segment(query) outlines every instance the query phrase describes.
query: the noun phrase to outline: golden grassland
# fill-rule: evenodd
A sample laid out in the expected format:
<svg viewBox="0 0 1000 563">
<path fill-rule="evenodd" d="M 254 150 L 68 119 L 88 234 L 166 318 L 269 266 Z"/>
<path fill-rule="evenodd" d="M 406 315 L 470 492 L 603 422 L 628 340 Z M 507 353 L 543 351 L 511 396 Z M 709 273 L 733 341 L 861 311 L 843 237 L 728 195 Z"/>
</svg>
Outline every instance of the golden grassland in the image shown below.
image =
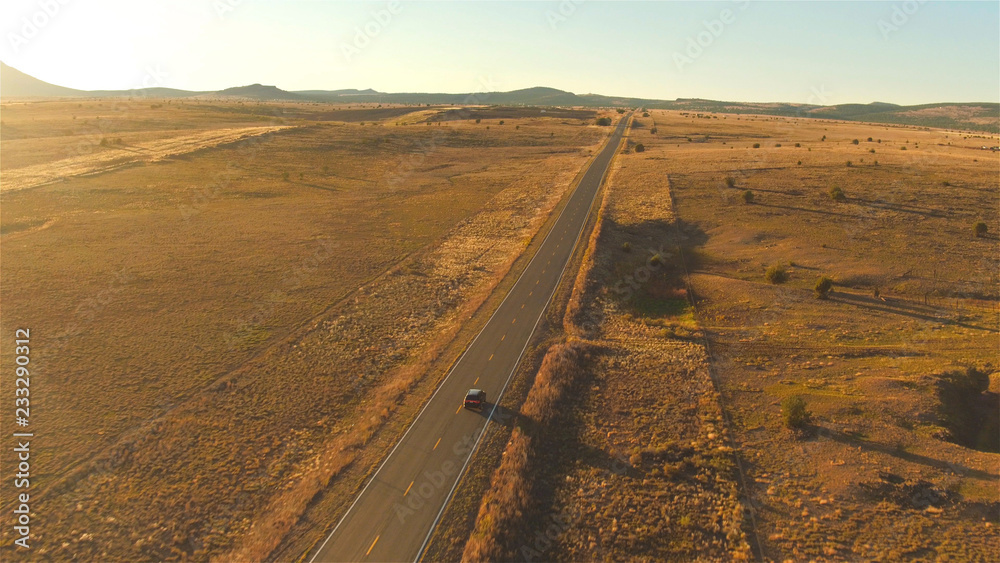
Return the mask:
<svg viewBox="0 0 1000 563">
<path fill-rule="evenodd" d="M 51 183 L 2 194 L 3 332 L 32 328 L 32 350 L 34 430 L 46 438 L 33 466 L 38 558 L 122 560 L 296 557 L 322 535 L 322 522 L 336 515 L 364 477 L 367 466 L 393 439 L 377 434 L 385 421 L 410 417 L 429 386 L 428 369 L 518 257 L 609 129 L 591 126 L 593 119 L 507 118 L 505 124 L 456 120 L 441 124 L 396 125 L 398 111 L 374 123 L 343 112 L 314 105 L 143 101 L 135 102 L 100 133 L 129 146 L 221 128 L 283 126 L 281 131 Z M 100 100 L 69 104 L 44 102 L 3 108 L 3 173 L 47 162 L 30 156 L 51 136 L 52 154 L 94 136 L 73 126 L 120 103 Z M 318 520 L 304 524 L 298 520 L 308 510 Z M 121 147 L 96 143 L 95 152 Z M 12 549 L 8 526 L 3 549 Z M 5 346 L 4 365 L 13 358 Z"/>
<path fill-rule="evenodd" d="M 980 146 L 998 144 L 983 134 L 815 120 L 656 111 L 635 121 L 625 154 L 618 155 L 600 216 L 567 313 L 566 334 L 586 342 L 593 357 L 578 367 L 559 407 L 528 418 L 514 431 L 487 489 L 463 556 L 471 561 L 516 557 L 529 560 L 730 560 L 755 556 L 770 560 L 942 559 L 987 561 L 998 549 L 997 361 L 998 308 L 997 247 L 1000 159 Z M 811 418 L 799 429 L 785 427 L 781 403 L 794 395 L 804 399 Z M 812 286 L 824 274 L 835 282 L 829 299 L 816 299 Z M 764 273 L 777 264 L 787 280 L 770 284 Z M 543 361 L 535 386 L 552 386 Z M 974 237 L 973 224 L 986 222 L 988 235 Z M 970 366 L 983 376 L 973 386 L 966 378 Z M 535 418 L 558 420 L 538 430 Z M 830 197 L 835 185 L 846 195 Z"/>
<path fill-rule="evenodd" d="M 997 395 L 978 389 L 960 408 L 980 409 L 981 448 L 947 424 L 955 405 L 944 401 L 944 373 L 973 366 L 987 374 L 996 369 L 998 324 L 997 238 L 973 236 L 973 225 L 982 220 L 992 234 L 998 232 L 1000 158 L 980 146 L 998 144 L 978 134 L 764 117 L 694 116 L 655 111 L 631 137 L 646 149 L 622 159 L 638 184 L 652 183 L 670 194 L 689 267 L 698 325 L 705 333 L 738 453 L 746 469 L 747 492 L 755 517 L 748 527 L 767 558 L 987 558 L 998 550 Z M 801 395 L 813 420 L 800 432 L 783 428 L 781 400 Z M 830 276 L 836 285 L 829 300 L 815 299 L 812 288 L 819 276 Z M 784 284 L 770 285 L 763 274 L 773 265 L 783 266 L 789 278 Z M 830 196 L 835 185 L 847 196 L 839 202 Z M 755 203 L 747 205 L 741 196 L 749 189 Z"/>
</svg>

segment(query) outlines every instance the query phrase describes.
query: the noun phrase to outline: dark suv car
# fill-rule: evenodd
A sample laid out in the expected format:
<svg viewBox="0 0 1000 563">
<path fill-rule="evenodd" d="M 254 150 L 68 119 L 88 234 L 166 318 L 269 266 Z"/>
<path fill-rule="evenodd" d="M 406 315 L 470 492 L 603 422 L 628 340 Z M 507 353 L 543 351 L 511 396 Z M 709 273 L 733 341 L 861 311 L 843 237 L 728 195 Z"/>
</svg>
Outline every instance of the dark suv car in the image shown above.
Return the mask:
<svg viewBox="0 0 1000 563">
<path fill-rule="evenodd" d="M 486 395 L 485 391 L 478 389 L 470 389 L 467 394 L 464 403 L 464 407 L 477 409 L 482 408 L 486 400 Z"/>
</svg>

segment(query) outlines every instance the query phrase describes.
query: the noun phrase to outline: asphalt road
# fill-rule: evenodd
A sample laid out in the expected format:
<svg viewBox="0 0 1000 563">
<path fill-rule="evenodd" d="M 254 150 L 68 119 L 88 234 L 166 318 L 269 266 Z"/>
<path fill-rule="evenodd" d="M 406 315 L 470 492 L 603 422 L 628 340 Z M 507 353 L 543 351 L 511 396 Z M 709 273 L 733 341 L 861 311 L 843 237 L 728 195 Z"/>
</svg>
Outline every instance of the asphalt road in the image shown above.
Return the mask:
<svg viewBox="0 0 1000 563">
<path fill-rule="evenodd" d="M 389 455 L 371 478 L 332 532 L 314 553 L 310 561 L 414 561 L 420 558 L 436 525 L 489 421 L 505 423 L 505 416 L 495 406 L 510 380 L 579 240 L 604 175 L 618 146 L 629 116 L 623 116 L 607 143 L 591 164 L 550 232 L 503 302 L 452 369 Z M 470 387 L 486 390 L 488 404 L 479 412 L 462 408 L 464 398 Z"/>
</svg>

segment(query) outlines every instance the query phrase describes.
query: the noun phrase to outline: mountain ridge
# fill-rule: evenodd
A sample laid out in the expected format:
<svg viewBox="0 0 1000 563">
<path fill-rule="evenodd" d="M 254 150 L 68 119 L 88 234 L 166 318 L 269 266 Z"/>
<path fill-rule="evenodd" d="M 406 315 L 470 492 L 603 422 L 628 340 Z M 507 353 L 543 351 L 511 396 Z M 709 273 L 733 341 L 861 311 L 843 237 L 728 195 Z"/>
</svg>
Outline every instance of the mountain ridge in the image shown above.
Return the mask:
<svg viewBox="0 0 1000 563">
<path fill-rule="evenodd" d="M 886 102 L 852 103 L 827 106 L 822 105 L 782 102 L 734 102 L 710 100 L 701 98 L 680 98 L 669 100 L 575 93 L 545 86 L 538 86 L 502 92 L 448 93 L 389 93 L 368 89 L 313 90 L 286 91 L 273 85 L 253 84 L 228 88 L 217 91 L 192 91 L 161 87 L 126 90 L 80 90 L 52 84 L 33 77 L 0 61 L 0 98 L 130 97 L 183 98 L 226 98 L 247 100 L 346 103 L 377 103 L 451 105 L 486 105 L 635 107 L 735 114 L 758 114 L 791 117 L 805 117 L 985 131 L 1000 133 L 1000 104 L 989 102 L 950 103 L 946 102 L 905 106 Z"/>
</svg>

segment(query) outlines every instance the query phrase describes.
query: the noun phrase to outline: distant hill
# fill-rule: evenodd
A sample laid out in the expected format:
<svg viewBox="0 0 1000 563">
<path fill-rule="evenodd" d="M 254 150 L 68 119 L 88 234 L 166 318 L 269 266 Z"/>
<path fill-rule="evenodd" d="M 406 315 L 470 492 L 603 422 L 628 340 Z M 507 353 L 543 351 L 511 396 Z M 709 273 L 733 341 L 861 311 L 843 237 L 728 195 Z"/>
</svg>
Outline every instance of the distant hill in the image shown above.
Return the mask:
<svg viewBox="0 0 1000 563">
<path fill-rule="evenodd" d="M 908 125 L 914 126 L 987 131 L 1000 134 L 1000 103 L 942 103 L 905 106 L 881 102 L 866 104 L 845 104 L 829 106 L 785 103 L 752 103 L 726 102 L 697 99 L 679 99 L 672 101 L 654 101 L 645 105 L 650 108 L 742 114 L 757 114 L 793 117 L 802 117 Z"/>
<path fill-rule="evenodd" d="M 0 98 L 29 97 L 51 98 L 56 97 L 106 97 L 141 96 L 163 98 L 186 97 L 197 95 L 202 93 L 161 87 L 147 88 L 132 90 L 100 90 L 90 91 L 74 89 L 51 84 L 24 73 L 0 61 Z"/>
<path fill-rule="evenodd" d="M 208 95 L 214 96 L 231 97 L 258 100 L 301 100 L 305 99 L 303 96 L 279 89 L 275 86 L 256 84 L 252 85 L 228 88 Z"/>
<path fill-rule="evenodd" d="M 807 104 L 731 102 L 689 98 L 663 100 L 574 93 L 548 87 L 536 87 L 504 92 L 448 93 L 384 93 L 369 89 L 316 90 L 286 91 L 274 86 L 258 84 L 229 88 L 215 92 L 197 92 L 167 88 L 85 91 L 62 87 L 39 80 L 0 62 L 0 98 L 23 97 L 129 97 L 138 96 L 174 98 L 185 97 L 220 97 L 264 101 L 306 101 L 340 103 L 511 106 L 556 107 L 639 107 L 688 111 L 804 117 L 859 121 L 954 129 L 978 130 L 1000 133 L 1000 103 L 944 103 L 904 106 L 881 102 L 824 106 Z"/>
<path fill-rule="evenodd" d="M 5 64 L 0 61 L 0 97 L 75 97 L 88 95 L 85 91 L 54 85 L 33 77 Z"/>
</svg>

